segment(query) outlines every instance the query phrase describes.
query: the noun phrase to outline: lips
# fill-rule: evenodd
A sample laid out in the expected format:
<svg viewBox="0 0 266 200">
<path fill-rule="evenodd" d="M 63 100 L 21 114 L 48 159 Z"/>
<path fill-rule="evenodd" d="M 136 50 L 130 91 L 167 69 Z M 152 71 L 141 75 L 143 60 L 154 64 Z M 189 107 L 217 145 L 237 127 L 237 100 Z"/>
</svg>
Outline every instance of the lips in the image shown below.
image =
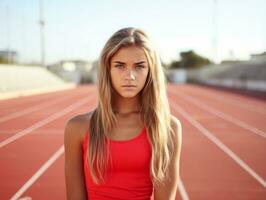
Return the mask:
<svg viewBox="0 0 266 200">
<path fill-rule="evenodd" d="M 136 87 L 136 85 L 124 85 L 121 87 L 125 87 L 132 88 Z"/>
</svg>

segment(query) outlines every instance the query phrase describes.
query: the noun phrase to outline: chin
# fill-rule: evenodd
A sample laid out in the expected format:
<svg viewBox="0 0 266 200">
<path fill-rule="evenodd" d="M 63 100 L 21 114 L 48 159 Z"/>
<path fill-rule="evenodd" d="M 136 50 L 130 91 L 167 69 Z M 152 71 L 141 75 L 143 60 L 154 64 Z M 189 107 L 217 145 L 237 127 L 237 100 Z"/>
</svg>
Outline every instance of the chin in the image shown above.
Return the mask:
<svg viewBox="0 0 266 200">
<path fill-rule="evenodd" d="M 133 98 L 137 96 L 139 94 L 135 93 L 130 93 L 132 94 L 128 93 L 120 93 L 119 95 L 124 98 Z"/>
<path fill-rule="evenodd" d="M 123 98 L 133 98 L 137 96 L 138 95 L 119 95 Z"/>
</svg>

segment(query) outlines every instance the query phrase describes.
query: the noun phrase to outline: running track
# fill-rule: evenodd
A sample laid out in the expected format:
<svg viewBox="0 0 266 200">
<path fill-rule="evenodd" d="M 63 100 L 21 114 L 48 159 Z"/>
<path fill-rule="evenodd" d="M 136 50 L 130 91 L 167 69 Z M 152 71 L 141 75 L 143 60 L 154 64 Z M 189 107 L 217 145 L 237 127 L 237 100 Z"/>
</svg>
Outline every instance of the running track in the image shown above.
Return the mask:
<svg viewBox="0 0 266 200">
<path fill-rule="evenodd" d="M 183 85 L 168 85 L 168 93 L 172 114 L 179 118 L 183 127 L 183 143 L 181 157 L 181 180 L 179 186 L 179 191 L 176 199 L 185 200 L 241 200 L 266 200 L 266 101 L 264 100 L 222 90 L 216 90 L 212 88 L 187 84 Z M 65 123 L 68 119 L 77 114 L 87 112 L 96 106 L 96 89 L 94 85 L 83 85 L 75 89 L 0 101 L 0 199 L 22 199 L 26 200 L 33 199 L 44 200 L 53 199 L 60 200 L 66 199 L 64 177 L 64 164 L 63 131 Z"/>
</svg>

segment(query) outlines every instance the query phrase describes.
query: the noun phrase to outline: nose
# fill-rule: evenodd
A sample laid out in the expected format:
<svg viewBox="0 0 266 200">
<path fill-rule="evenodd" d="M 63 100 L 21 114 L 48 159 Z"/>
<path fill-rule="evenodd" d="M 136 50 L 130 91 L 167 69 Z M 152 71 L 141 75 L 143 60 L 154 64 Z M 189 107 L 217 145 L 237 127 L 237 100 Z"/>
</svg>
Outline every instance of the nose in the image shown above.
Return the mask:
<svg viewBox="0 0 266 200">
<path fill-rule="evenodd" d="M 126 78 L 125 76 L 126 80 L 135 80 L 136 78 L 132 70 L 129 70 L 127 73 Z"/>
</svg>

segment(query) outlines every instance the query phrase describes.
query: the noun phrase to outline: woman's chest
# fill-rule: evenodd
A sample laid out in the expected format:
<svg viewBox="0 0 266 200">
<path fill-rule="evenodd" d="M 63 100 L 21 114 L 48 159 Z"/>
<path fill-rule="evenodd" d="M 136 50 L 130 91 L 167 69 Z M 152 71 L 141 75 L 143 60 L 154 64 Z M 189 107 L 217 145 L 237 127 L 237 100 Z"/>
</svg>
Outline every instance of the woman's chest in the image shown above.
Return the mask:
<svg viewBox="0 0 266 200">
<path fill-rule="evenodd" d="M 151 155 L 151 148 L 149 143 L 145 137 L 140 137 L 135 140 L 127 142 L 121 142 L 111 143 L 110 149 L 111 157 L 111 164 L 110 169 L 113 171 L 135 172 L 140 171 L 138 172 L 149 170 Z"/>
</svg>

